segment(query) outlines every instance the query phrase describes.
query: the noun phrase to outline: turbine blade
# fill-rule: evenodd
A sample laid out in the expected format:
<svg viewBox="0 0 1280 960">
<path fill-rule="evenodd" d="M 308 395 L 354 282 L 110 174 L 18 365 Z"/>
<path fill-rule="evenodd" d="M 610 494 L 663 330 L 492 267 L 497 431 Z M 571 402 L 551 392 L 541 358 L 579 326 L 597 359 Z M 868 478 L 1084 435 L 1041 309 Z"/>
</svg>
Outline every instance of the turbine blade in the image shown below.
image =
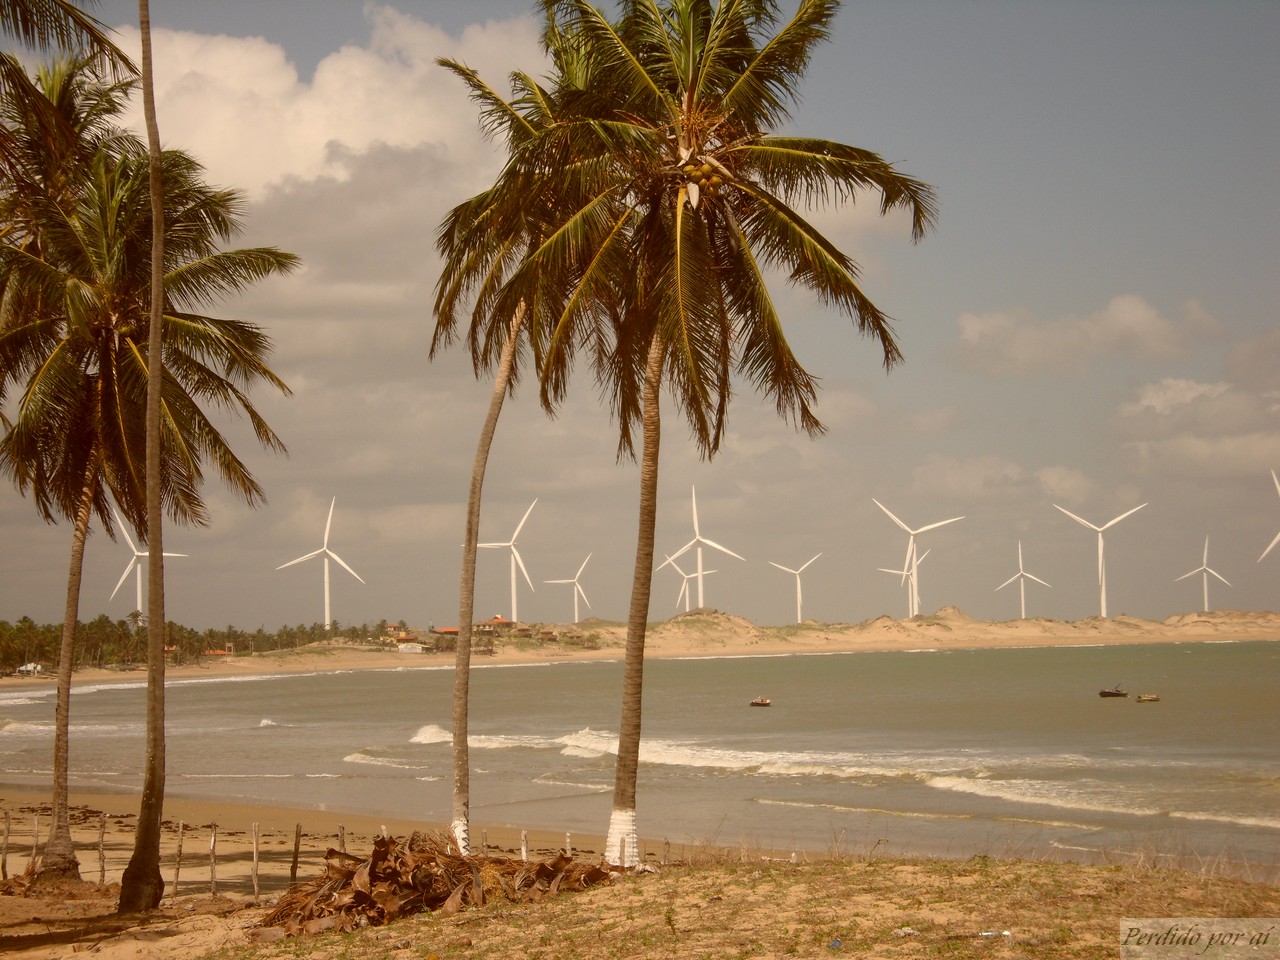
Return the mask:
<svg viewBox="0 0 1280 960">
<path fill-rule="evenodd" d="M 128 528 L 113 505 L 112 511 L 116 517 L 122 534 L 131 550 L 137 555 L 139 551 L 128 533 Z"/>
<path fill-rule="evenodd" d="M 587 564 L 591 558 L 592 554 L 589 553 L 583 563 L 578 570 L 574 579 L 576 583 L 577 577 L 580 577 Z"/>
<path fill-rule="evenodd" d="M 1021 575 L 1021 573 L 1014 575 L 1007 580 L 996 588 L 996 590 L 1002 589 L 1017 580 L 1018 580 Z"/>
<path fill-rule="evenodd" d="M 917 534 L 930 530 L 964 519 L 964 517 L 960 516 L 925 526 L 915 531 L 916 535 Z"/>
<path fill-rule="evenodd" d="M 336 503 L 336 495 L 331 501 L 331 505 L 326 524 L 323 542 L 323 547 L 327 547 L 333 514 Z"/>
<path fill-rule="evenodd" d="M 772 565 L 779 569 L 792 574 L 798 574 L 798 571 L 787 568 L 781 565 L 771 561 L 768 562 Z"/>
<path fill-rule="evenodd" d="M 681 568 L 675 562 L 675 558 L 665 555 L 667 560 L 656 569 L 661 569 L 664 567 L 669 565 L 673 567 L 682 577 L 687 576 Z"/>
<path fill-rule="evenodd" d="M 1198 573 L 1201 573 L 1204 568 L 1196 568 L 1196 569 L 1175 578 L 1175 582 L 1180 581 L 1189 577 L 1193 576 Z"/>
<path fill-rule="evenodd" d="M 188 557 L 188 555 L 179 553 L 162 552 L 162 557 Z"/>
<path fill-rule="evenodd" d="M 872 498 L 874 503 L 897 525 L 903 530 L 909 533 L 911 533 L 910 529 L 898 518 L 882 504 L 874 498 Z"/>
<path fill-rule="evenodd" d="M 1062 507 L 1054 503 L 1055 507 L 1068 516 L 1085 526 L 1098 532 L 1101 529 Z"/>
<path fill-rule="evenodd" d="M 130 560 L 123 573 L 112 592 L 109 599 L 113 599 L 120 588 L 133 570 L 138 561 L 137 555 Z"/>
<path fill-rule="evenodd" d="M 744 560 L 746 559 L 725 547 L 706 538 L 702 538 L 702 542 L 708 546 L 719 550 L 738 559 L 746 561 Z"/>
<path fill-rule="evenodd" d="M 795 572 L 798 574 L 804 570 L 808 566 L 822 555 L 821 552 L 813 557 L 803 565 Z"/>
<path fill-rule="evenodd" d="M 1259 558 L 1258 562 L 1265 558 L 1270 551 L 1275 547 L 1277 543 L 1280 543 L 1280 532 L 1276 536 L 1271 542 Z"/>
<path fill-rule="evenodd" d="M 288 562 L 277 567 L 277 570 L 305 561 L 320 555 L 326 551 L 322 548 Z"/>
<path fill-rule="evenodd" d="M 1051 585 L 1037 577 L 1028 573 L 1024 573 L 1023 575 L 1028 578 L 1047 587 L 1051 587 Z"/>
<path fill-rule="evenodd" d="M 511 542 L 514 544 L 524 524 L 537 502 L 537 498 L 535 498 L 517 526 L 513 534 Z"/>
<path fill-rule="evenodd" d="M 1133 508 L 1125 513 L 1113 519 L 1103 526 L 1100 530 L 1104 530 L 1126 518 L 1146 506 L 1148 503 L 1143 503 L 1137 507 Z"/>
<path fill-rule="evenodd" d="M 521 557 L 513 543 L 511 547 L 512 554 L 520 570 L 524 576 L 531 590 L 536 590 L 528 574 Z"/>
<path fill-rule="evenodd" d="M 691 486 L 692 517 L 695 536 L 695 540 L 699 538 L 699 527 L 696 502 L 696 487 Z"/>
<path fill-rule="evenodd" d="M 1206 572 L 1212 575 L 1228 586 L 1232 585 L 1223 577 L 1215 571 L 1206 567 Z"/>
<path fill-rule="evenodd" d="M 330 557 L 340 565 L 358 580 L 362 583 L 365 583 L 361 577 L 335 553 L 331 551 L 325 551 L 329 557 Z"/>
<path fill-rule="evenodd" d="M 582 599 L 587 605 L 590 610 L 591 606 L 583 588 L 575 582 L 575 591 L 580 595 Z"/>
</svg>

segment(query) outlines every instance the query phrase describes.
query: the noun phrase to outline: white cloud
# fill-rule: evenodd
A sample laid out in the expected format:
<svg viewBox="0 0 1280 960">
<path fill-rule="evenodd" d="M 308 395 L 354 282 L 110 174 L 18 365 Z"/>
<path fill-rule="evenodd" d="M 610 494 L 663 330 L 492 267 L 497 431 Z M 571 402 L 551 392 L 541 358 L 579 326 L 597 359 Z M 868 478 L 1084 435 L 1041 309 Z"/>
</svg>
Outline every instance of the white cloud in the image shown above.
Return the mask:
<svg viewBox="0 0 1280 960">
<path fill-rule="evenodd" d="M 1045 321 L 1026 311 L 993 312 L 984 314 L 964 313 L 957 318 L 959 333 L 958 355 L 963 362 L 978 369 L 1012 375 L 1023 375 L 1046 371 L 1077 376 L 1085 372 L 1090 361 L 1113 353 L 1162 361 L 1180 356 L 1189 344 L 1216 330 L 1216 324 L 1197 302 L 1185 303 L 1181 321 L 1169 320 L 1140 296 L 1129 294 L 1113 297 L 1103 308 L 1085 316 L 1070 316 Z"/>
<path fill-rule="evenodd" d="M 980 499 L 1019 485 L 1025 480 L 1025 472 L 1021 466 L 1009 460 L 993 455 L 976 456 L 960 458 L 934 454 L 913 470 L 913 490 L 923 495 L 968 500 Z"/>
<path fill-rule="evenodd" d="M 1202 398 L 1216 398 L 1231 388 L 1228 383 L 1202 383 L 1187 379 L 1165 378 L 1157 383 L 1144 385 L 1138 392 L 1138 400 L 1121 406 L 1120 413 L 1125 416 L 1133 416 L 1147 412 L 1164 415 L 1191 404 Z"/>
<path fill-rule="evenodd" d="M 1057 465 L 1041 468 L 1035 475 L 1042 489 L 1050 500 L 1060 500 L 1075 504 L 1083 503 L 1092 495 L 1095 486 L 1092 480 L 1082 472 L 1073 468 Z"/>
</svg>

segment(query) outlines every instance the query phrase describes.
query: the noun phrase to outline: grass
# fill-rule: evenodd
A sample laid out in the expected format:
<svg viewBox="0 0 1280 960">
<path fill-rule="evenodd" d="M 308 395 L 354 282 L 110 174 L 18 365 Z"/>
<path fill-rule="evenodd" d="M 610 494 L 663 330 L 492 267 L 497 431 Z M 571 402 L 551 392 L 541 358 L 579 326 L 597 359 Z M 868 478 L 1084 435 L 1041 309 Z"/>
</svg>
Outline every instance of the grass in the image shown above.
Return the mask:
<svg viewBox="0 0 1280 960">
<path fill-rule="evenodd" d="M 241 944 L 204 955 L 201 960 L 279 960 L 296 957 L 336 960 L 526 958 L 530 960 L 702 958 L 873 956 L 879 958 L 1093 958 L 1117 956 L 1122 917 L 1274 917 L 1280 915 L 1280 887 L 1204 873 L 1136 866 L 1086 866 L 1060 862 L 999 860 L 980 856 L 963 861 L 894 858 L 830 859 L 815 863 L 762 862 L 709 854 L 694 863 L 663 867 L 659 872 L 624 876 L 607 886 L 518 905 L 501 901 L 446 917 L 426 914 L 345 935 L 326 935 L 251 948 Z"/>
</svg>

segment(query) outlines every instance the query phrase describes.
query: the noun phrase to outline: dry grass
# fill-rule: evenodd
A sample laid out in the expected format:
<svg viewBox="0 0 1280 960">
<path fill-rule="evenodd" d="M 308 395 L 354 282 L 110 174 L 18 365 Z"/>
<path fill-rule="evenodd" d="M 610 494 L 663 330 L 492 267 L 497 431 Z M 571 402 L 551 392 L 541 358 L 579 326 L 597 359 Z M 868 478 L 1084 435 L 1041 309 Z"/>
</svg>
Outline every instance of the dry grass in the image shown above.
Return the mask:
<svg viewBox="0 0 1280 960">
<path fill-rule="evenodd" d="M 771 958 L 845 955 L 884 958 L 1092 958 L 1118 955 L 1120 918 L 1149 916 L 1270 917 L 1280 916 L 1280 887 L 1177 870 L 975 858 L 964 861 L 891 859 L 802 863 L 716 861 L 665 867 L 656 873 L 625 876 L 604 887 L 519 906 L 500 901 L 450 917 L 418 916 L 383 928 L 279 942 L 255 948 L 241 944 L 203 955 L 209 960 L 270 960 L 303 957 L 319 960 L 389 960 L 410 957 L 468 960 L 485 957 L 521 957 L 530 960 L 700 958 Z"/>
</svg>

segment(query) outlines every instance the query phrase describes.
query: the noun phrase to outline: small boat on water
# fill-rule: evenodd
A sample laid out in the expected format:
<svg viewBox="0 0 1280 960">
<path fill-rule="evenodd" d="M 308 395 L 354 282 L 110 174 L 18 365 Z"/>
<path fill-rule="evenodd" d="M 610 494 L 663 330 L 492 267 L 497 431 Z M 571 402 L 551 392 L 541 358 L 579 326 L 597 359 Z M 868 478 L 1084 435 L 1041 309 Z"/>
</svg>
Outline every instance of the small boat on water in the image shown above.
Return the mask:
<svg viewBox="0 0 1280 960">
<path fill-rule="evenodd" d="M 1161 700 L 1159 694 L 1141 694 L 1136 698 L 1136 702 L 1141 703 L 1157 702 Z"/>
<path fill-rule="evenodd" d="M 1103 689 L 1099 691 L 1099 696 L 1103 698 L 1127 698 L 1129 694 L 1118 685 L 1109 688 Z"/>
<path fill-rule="evenodd" d="M 758 707 L 766 707 L 771 705 L 771 700 L 768 698 L 763 696 L 759 696 L 749 702 L 749 706 Z"/>
</svg>

